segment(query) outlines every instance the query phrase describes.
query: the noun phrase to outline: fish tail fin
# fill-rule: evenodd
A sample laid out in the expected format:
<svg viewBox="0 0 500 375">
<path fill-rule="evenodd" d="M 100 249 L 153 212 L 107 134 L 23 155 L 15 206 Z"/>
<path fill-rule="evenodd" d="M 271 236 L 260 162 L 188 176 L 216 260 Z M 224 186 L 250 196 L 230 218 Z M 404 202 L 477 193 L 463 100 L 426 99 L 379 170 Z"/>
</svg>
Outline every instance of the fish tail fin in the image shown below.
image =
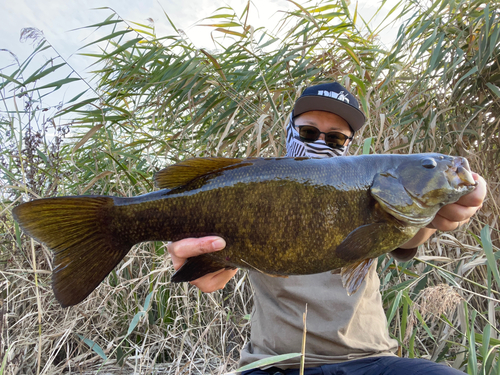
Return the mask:
<svg viewBox="0 0 500 375">
<path fill-rule="evenodd" d="M 362 283 L 367 275 L 370 268 L 374 261 L 374 259 L 367 259 L 342 267 L 341 272 L 342 284 L 346 289 L 349 296 L 357 292 Z"/>
<path fill-rule="evenodd" d="M 13 209 L 13 216 L 25 233 L 52 249 L 54 253 L 52 285 L 55 296 L 61 305 L 65 307 L 77 304 L 87 297 L 125 256 L 132 246 L 114 235 L 109 223 L 114 203 L 113 197 L 97 196 L 82 196 L 78 197 L 59 197 L 35 200 L 18 206 Z"/>
<path fill-rule="evenodd" d="M 226 269 L 234 269 L 234 267 L 229 266 L 206 254 L 205 254 L 194 257 L 188 258 L 184 264 L 175 272 L 171 279 L 172 282 L 187 282 L 195 280 L 209 273 L 215 272 L 219 270 Z"/>
</svg>

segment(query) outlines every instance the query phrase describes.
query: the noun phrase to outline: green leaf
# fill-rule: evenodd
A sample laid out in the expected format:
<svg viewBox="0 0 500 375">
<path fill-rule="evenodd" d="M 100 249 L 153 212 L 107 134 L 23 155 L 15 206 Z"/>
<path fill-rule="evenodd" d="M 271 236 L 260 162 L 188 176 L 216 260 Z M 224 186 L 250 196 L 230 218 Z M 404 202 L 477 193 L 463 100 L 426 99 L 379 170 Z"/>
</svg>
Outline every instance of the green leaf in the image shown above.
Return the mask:
<svg viewBox="0 0 500 375">
<path fill-rule="evenodd" d="M 264 367 L 280 362 L 290 359 L 300 357 L 302 353 L 288 353 L 290 354 L 286 354 L 269 357 L 261 360 L 256 361 L 250 364 L 237 369 L 235 372 L 240 372 L 247 371 L 252 369 Z"/>
<path fill-rule="evenodd" d="M 498 353 L 500 352 L 500 345 L 495 345 L 487 352 L 486 357 L 483 358 L 483 373 L 487 375 L 495 375 L 500 374 L 500 358 L 497 358 L 496 369 L 493 368 L 495 358 L 498 357 Z"/>
<path fill-rule="evenodd" d="M 43 86 L 34 88 L 29 90 L 26 90 L 25 93 L 41 90 L 51 88 L 60 89 L 63 85 L 80 80 L 80 78 L 64 78 L 66 79 L 59 80 L 55 82 L 50 83 Z"/>
<path fill-rule="evenodd" d="M 440 61 L 441 59 L 441 50 L 443 41 L 445 37 L 445 33 L 440 33 L 440 37 L 438 43 L 435 47 L 432 53 L 431 59 L 429 64 L 429 68 L 433 70 L 436 69 L 436 62 L 438 61 L 438 57 Z"/>
<path fill-rule="evenodd" d="M 44 162 L 47 166 L 50 165 L 49 161 L 47 157 L 41 150 L 37 149 L 37 153 L 38 155 Z"/>
<path fill-rule="evenodd" d="M 491 331 L 491 325 L 487 323 L 483 330 L 482 339 L 481 354 L 483 358 L 483 362 L 485 358 L 487 358 L 490 341 Z"/>
<path fill-rule="evenodd" d="M 454 92 L 455 92 L 457 88 L 460 84 L 462 82 L 467 78 L 473 74 L 477 73 L 478 71 L 478 70 L 477 66 L 472 67 L 467 73 L 460 78 L 454 86 L 453 91 Z"/>
<path fill-rule="evenodd" d="M 77 100 L 88 91 L 86 90 L 83 91 L 75 96 L 66 103 L 71 103 Z"/>
<path fill-rule="evenodd" d="M 136 38 L 131 40 L 120 46 L 113 51 L 105 55 L 105 58 L 108 59 L 115 55 L 120 53 L 135 45 L 142 40 L 144 40 L 144 38 L 140 37 L 141 38 Z"/>
<path fill-rule="evenodd" d="M 132 184 L 132 186 L 136 186 L 137 184 L 137 180 L 131 175 L 126 167 L 121 163 L 111 154 L 110 153 L 106 153 L 109 157 L 115 161 L 118 166 L 122 169 L 129 179 Z"/>
<path fill-rule="evenodd" d="M 94 24 L 80 28 L 74 29 L 71 31 L 75 30 L 79 30 L 85 28 L 98 28 L 103 26 L 112 25 L 124 22 L 123 20 L 112 20 L 108 18 L 106 21 Z M 102 7 L 100 8 L 93 8 L 96 9 L 111 9 L 108 7 Z"/>
<path fill-rule="evenodd" d="M 85 344 L 89 346 L 95 353 L 99 355 L 102 359 L 106 361 L 107 360 L 107 356 L 99 345 L 91 340 L 83 337 L 82 335 L 78 334 L 78 335 L 82 341 L 83 340 Z"/>
<path fill-rule="evenodd" d="M 177 34 L 179 33 L 179 32 L 175 25 L 172 21 L 168 15 L 165 11 L 166 10 L 163 10 L 164 14 L 167 18 L 170 24 Z"/>
<path fill-rule="evenodd" d="M 144 309 L 142 310 L 146 311 L 149 307 L 149 303 L 150 305 L 151 298 L 154 292 L 153 291 L 149 293 L 146 297 L 144 305 Z"/>
<path fill-rule="evenodd" d="M 4 74 L 0 73 L 0 78 L 4 78 L 8 82 L 13 83 L 20 87 L 22 87 L 24 86 L 23 83 L 15 79 L 11 76 L 8 76 Z M 0 86 L 1 87 L 5 85 Z"/>
<path fill-rule="evenodd" d="M 223 33 L 237 36 L 241 38 L 244 38 L 245 36 L 245 34 L 237 32 L 223 28 L 216 28 L 215 31 L 218 31 Z"/>
<path fill-rule="evenodd" d="M 0 369 L 0 374 L 6 374 L 5 370 L 8 358 L 9 358 L 9 353 L 11 352 L 14 345 L 15 344 L 11 344 L 4 353 L 1 366 Z"/>
<path fill-rule="evenodd" d="M 129 29 L 126 30 L 121 30 L 108 35 L 97 40 L 91 42 L 85 45 L 78 50 L 80 50 L 90 46 L 94 44 L 96 44 L 102 41 L 110 40 L 118 36 L 124 35 L 133 31 Z"/>
<path fill-rule="evenodd" d="M 487 263 L 496 281 L 498 286 L 500 286 L 500 275 L 493 250 L 492 241 L 491 241 L 489 225 L 485 225 L 481 231 L 481 240 L 484 252 L 487 259 Z"/>
<path fill-rule="evenodd" d="M 408 320 L 409 316 L 409 308 L 413 303 L 409 296 L 408 291 L 409 290 L 404 290 L 403 295 L 403 309 L 401 319 L 401 328 L 400 332 L 401 337 L 404 337 L 406 333 Z"/>
<path fill-rule="evenodd" d="M 11 171 L 6 168 L 1 164 L 0 165 L 0 170 L 1 170 L 11 179 L 11 183 L 14 183 L 12 182 L 17 181 L 17 178 L 15 174 Z"/>
<path fill-rule="evenodd" d="M 370 154 L 370 149 L 373 142 L 375 138 L 373 137 L 369 137 L 364 140 L 363 147 L 363 152 L 362 150 L 363 155 L 366 155 Z"/>
<path fill-rule="evenodd" d="M 486 83 L 486 84 L 489 89 L 498 97 L 500 98 L 500 88 L 497 86 L 489 82 Z"/>
<path fill-rule="evenodd" d="M 428 50 L 428 49 L 436 39 L 437 33 L 437 28 L 435 28 L 432 35 L 422 44 L 419 50 L 416 55 L 418 57 L 426 51 Z"/>
<path fill-rule="evenodd" d="M 424 328 L 424 329 L 432 340 L 435 341 L 435 340 L 434 336 L 423 318 L 418 310 L 415 310 L 415 314 L 417 318 L 420 322 L 422 328 Z"/>
<path fill-rule="evenodd" d="M 14 222 L 15 233 L 16 239 L 17 244 L 20 250 L 22 250 L 21 233 L 20 228 L 17 222 Z"/>
<path fill-rule="evenodd" d="M 26 85 L 42 78 L 62 67 L 66 65 L 66 63 L 61 63 L 61 64 L 53 66 L 38 73 L 38 71 L 24 81 L 24 85 Z"/>
<path fill-rule="evenodd" d="M 220 27 L 218 28 L 223 27 L 221 28 L 234 27 L 241 26 L 241 24 L 234 22 L 225 22 L 227 23 L 213 24 L 201 24 L 198 26 Z"/>
<path fill-rule="evenodd" d="M 389 326 L 391 323 L 396 313 L 400 306 L 400 301 L 403 294 L 403 291 L 399 291 L 393 301 L 391 305 L 390 309 L 388 313 L 387 320 L 387 325 Z"/>
<path fill-rule="evenodd" d="M 478 366 L 476 352 L 475 336 L 474 325 L 476 315 L 476 311 L 473 310 L 469 326 L 469 347 L 467 373 L 470 375 L 477 375 L 479 369 Z"/>
<path fill-rule="evenodd" d="M 136 327 L 139 322 L 140 318 L 146 314 L 145 311 L 141 311 L 137 313 L 136 313 L 133 318 L 130 324 L 129 325 L 127 332 L 127 336 L 131 334 Z"/>
<path fill-rule="evenodd" d="M 206 20 L 209 19 L 228 18 L 229 19 L 234 17 L 236 15 L 232 14 L 218 14 L 211 16 L 203 18 Z"/>
</svg>

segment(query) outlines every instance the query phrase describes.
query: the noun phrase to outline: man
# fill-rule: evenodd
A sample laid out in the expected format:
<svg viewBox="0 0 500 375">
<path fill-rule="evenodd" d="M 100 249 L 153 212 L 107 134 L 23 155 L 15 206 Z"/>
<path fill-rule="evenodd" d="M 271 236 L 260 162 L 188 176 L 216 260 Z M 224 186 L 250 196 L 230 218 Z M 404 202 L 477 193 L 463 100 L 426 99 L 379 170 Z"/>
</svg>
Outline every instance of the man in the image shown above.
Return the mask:
<svg viewBox="0 0 500 375">
<path fill-rule="evenodd" d="M 255 271 L 248 272 L 255 291 L 250 343 L 242 351 L 240 364 L 245 365 L 266 357 L 300 351 L 303 325 L 302 318 L 306 303 L 308 311 L 307 319 L 306 374 L 458 374 L 462 372 L 429 361 L 418 359 L 399 358 L 393 354 L 397 347 L 397 342 L 389 337 L 379 291 L 379 282 L 375 267 L 371 267 L 366 279 L 354 295 L 348 297 L 338 274 L 327 273 L 283 278 L 271 277 Z M 328 83 L 307 88 L 296 103 L 287 128 L 287 156 L 334 157 L 345 155 L 355 132 L 361 129 L 366 120 L 354 96 L 338 83 Z M 424 242 L 438 229 L 445 231 L 455 229 L 469 220 L 481 206 L 486 193 L 486 183 L 478 174 L 473 174 L 478 184 L 475 190 L 455 203 L 443 207 L 432 222 L 432 227 L 422 228 L 414 238 L 392 253 L 397 260 L 410 260 L 415 254 L 418 246 Z M 225 246 L 224 240 L 216 236 L 196 239 L 190 238 L 173 243 L 168 246 L 175 270 L 179 268 L 187 258 L 208 252 L 220 250 Z M 237 270 L 221 270 L 191 282 L 204 292 L 210 292 L 223 288 Z M 272 368 L 255 370 L 247 373 L 252 375 L 269 374 L 298 374 L 299 360 L 294 359 L 276 364 Z"/>
</svg>

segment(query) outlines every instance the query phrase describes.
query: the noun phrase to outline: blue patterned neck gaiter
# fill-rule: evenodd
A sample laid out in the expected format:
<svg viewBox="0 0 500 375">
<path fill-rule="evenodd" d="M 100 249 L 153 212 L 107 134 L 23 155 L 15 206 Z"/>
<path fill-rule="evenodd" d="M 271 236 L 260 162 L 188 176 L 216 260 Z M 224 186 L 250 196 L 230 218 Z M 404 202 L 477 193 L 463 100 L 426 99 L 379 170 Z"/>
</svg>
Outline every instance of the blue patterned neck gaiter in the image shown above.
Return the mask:
<svg viewBox="0 0 500 375">
<path fill-rule="evenodd" d="M 349 146 L 334 149 L 326 145 L 325 141 L 319 139 L 314 142 L 304 142 L 301 140 L 297 130 L 295 129 L 295 125 L 293 119 L 293 112 L 290 116 L 289 122 L 286 128 L 287 136 L 286 144 L 287 152 L 287 157 L 300 157 L 323 158 L 341 156 L 346 156 Z"/>
</svg>

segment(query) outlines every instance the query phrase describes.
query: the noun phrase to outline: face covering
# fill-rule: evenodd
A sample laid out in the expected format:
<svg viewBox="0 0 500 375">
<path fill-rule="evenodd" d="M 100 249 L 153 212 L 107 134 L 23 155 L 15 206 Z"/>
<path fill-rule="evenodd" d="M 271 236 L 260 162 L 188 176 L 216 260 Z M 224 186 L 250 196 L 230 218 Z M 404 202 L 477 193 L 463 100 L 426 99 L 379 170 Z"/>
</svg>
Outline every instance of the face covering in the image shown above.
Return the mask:
<svg viewBox="0 0 500 375">
<path fill-rule="evenodd" d="M 314 142 L 303 142 L 300 138 L 299 134 L 295 127 L 292 113 L 290 116 L 289 122 L 286 128 L 287 136 L 286 144 L 287 152 L 287 157 L 300 157 L 323 158 L 341 156 L 346 156 L 348 149 L 348 147 L 343 146 L 339 148 L 332 148 L 327 145 L 324 140 L 318 140 Z"/>
</svg>

